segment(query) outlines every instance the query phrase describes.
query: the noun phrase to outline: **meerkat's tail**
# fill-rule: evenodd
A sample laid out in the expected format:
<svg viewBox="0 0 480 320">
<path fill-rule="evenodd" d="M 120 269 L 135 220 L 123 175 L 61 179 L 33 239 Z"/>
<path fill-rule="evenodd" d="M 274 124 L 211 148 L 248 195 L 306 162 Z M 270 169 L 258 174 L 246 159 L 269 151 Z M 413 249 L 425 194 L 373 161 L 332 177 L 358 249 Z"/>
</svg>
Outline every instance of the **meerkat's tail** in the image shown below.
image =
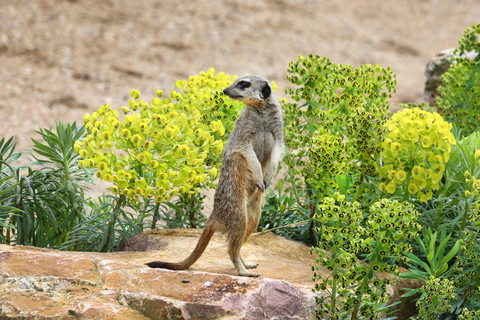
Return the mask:
<svg viewBox="0 0 480 320">
<path fill-rule="evenodd" d="M 162 268 L 172 270 L 182 270 L 187 269 L 200 258 L 218 227 L 217 228 L 213 222 L 209 219 L 206 224 L 195 248 L 191 254 L 184 260 L 180 262 L 176 263 L 157 261 L 146 263 L 146 265 L 152 268 Z"/>
</svg>

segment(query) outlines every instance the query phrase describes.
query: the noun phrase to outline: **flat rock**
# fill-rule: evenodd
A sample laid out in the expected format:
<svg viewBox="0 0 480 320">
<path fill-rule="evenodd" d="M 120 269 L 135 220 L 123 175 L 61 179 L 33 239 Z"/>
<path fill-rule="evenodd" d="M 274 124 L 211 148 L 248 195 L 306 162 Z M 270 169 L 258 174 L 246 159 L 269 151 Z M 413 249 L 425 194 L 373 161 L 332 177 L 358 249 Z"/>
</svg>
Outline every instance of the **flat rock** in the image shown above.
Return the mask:
<svg viewBox="0 0 480 320">
<path fill-rule="evenodd" d="M 201 230 L 188 229 L 150 231 L 129 239 L 123 251 L 114 253 L 71 252 L 22 246 L 0 245 L 0 319 L 225 319 L 314 319 L 315 297 L 312 291 L 313 286 L 311 266 L 315 264 L 315 256 L 310 255 L 308 246 L 270 233 L 252 236 L 242 249 L 242 254 L 247 261 L 255 261 L 260 265 L 255 271 L 262 276 L 258 278 L 239 277 L 228 256 L 224 237 L 219 234 L 215 235 L 201 258 L 189 270 L 177 271 L 148 268 L 145 263 L 156 260 L 175 262 L 186 258 L 196 245 Z M 405 320 L 414 310 L 407 311 L 408 301 L 404 301 L 395 315 Z M 389 290 L 398 300 L 399 288 L 412 287 L 404 282 Z"/>
<path fill-rule="evenodd" d="M 314 263 L 314 257 L 308 253 L 309 248 L 301 243 L 293 242 L 271 234 L 265 234 L 251 238 L 243 250 L 245 259 L 254 260 L 260 264 L 257 270 L 262 278 L 249 278 L 236 276 L 236 271 L 228 257 L 223 237 L 215 235 L 205 253 L 191 269 L 184 271 L 174 271 L 148 268 L 143 264 L 153 260 L 184 259 L 195 245 L 199 235 L 200 230 L 158 230 L 143 234 L 128 242 L 157 243 L 157 251 L 134 251 L 111 253 L 70 252 L 21 246 L 0 245 L 0 319 L 7 319 L 113 319 L 276 319 L 313 319 L 315 305 L 310 265 Z"/>
</svg>

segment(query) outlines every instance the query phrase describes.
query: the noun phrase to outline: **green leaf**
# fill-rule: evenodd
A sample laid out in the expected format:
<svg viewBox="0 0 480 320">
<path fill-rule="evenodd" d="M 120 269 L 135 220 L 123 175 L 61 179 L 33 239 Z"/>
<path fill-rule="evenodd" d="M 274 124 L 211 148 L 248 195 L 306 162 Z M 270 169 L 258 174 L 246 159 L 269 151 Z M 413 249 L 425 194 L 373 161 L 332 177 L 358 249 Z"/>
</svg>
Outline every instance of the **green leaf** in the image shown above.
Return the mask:
<svg viewBox="0 0 480 320">
<path fill-rule="evenodd" d="M 443 264 L 443 266 L 439 269 L 441 270 L 437 270 L 433 276 L 438 277 L 439 277 L 448 270 L 448 264 Z"/>
<path fill-rule="evenodd" d="M 428 254 L 427 250 L 424 243 L 421 239 L 421 237 L 418 237 L 415 239 L 416 241 L 419 245 L 423 253 Z M 425 232 L 423 233 L 424 235 L 425 237 Z"/>
<path fill-rule="evenodd" d="M 427 260 L 428 260 L 431 266 L 433 266 L 434 269 L 435 263 L 433 260 L 434 255 L 434 251 L 431 251 L 427 256 Z"/>
<path fill-rule="evenodd" d="M 406 279 L 411 279 L 425 281 L 427 278 L 428 280 L 428 274 L 424 272 L 417 270 L 411 270 L 411 272 L 405 272 L 400 274 L 399 277 L 399 278 Z"/>
<path fill-rule="evenodd" d="M 444 264 L 446 265 L 448 261 L 450 261 L 458 252 L 460 248 L 460 242 L 458 239 L 455 244 L 451 249 L 447 255 L 440 261 L 439 265 L 441 266 Z"/>
<path fill-rule="evenodd" d="M 18 187 L 18 183 L 16 183 L 9 187 L 2 189 L 1 188 L 0 195 L 0 196 L 6 194 L 10 193 L 10 192 Z"/>
<path fill-rule="evenodd" d="M 437 235 L 437 232 L 436 232 L 431 235 L 430 239 L 427 238 L 426 240 L 428 243 L 429 254 L 431 252 L 435 252 L 435 248 Z M 431 232 L 429 229 L 429 233 Z"/>
<path fill-rule="evenodd" d="M 0 206 L 0 209 L 3 210 L 13 212 L 24 212 L 24 211 L 18 208 L 10 206 L 5 205 L 1 205 L 3 206 Z"/>
<path fill-rule="evenodd" d="M 421 289 L 402 288 L 401 290 L 408 290 L 408 292 L 400 296 L 402 298 L 410 297 L 420 292 L 422 292 Z"/>
<path fill-rule="evenodd" d="M 414 262 L 420 266 L 430 274 L 432 274 L 432 271 L 428 265 L 413 254 L 409 253 L 406 254 L 406 255 L 410 260 Z"/>
<path fill-rule="evenodd" d="M 446 245 L 451 236 L 451 234 L 450 233 L 447 237 L 446 234 L 446 226 L 445 226 L 442 231 L 442 233 L 440 239 L 441 242 L 437 248 L 437 251 L 435 257 L 435 259 L 438 263 L 438 260 L 442 257 L 443 257 Z"/>
</svg>

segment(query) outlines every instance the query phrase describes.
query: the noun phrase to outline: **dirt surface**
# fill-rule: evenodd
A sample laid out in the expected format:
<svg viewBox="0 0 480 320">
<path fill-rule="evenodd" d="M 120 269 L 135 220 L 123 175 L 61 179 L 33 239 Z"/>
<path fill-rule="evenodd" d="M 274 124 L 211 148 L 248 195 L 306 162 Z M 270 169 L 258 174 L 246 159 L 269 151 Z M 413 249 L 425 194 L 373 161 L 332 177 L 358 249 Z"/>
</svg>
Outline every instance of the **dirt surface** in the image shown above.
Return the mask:
<svg viewBox="0 0 480 320">
<path fill-rule="evenodd" d="M 283 91 L 289 84 L 285 79 L 288 63 L 299 55 L 312 53 L 330 57 L 335 63 L 373 63 L 392 67 L 398 75 L 398 91 L 391 102 L 394 109 L 400 102 L 421 102 L 424 83 L 424 67 L 430 57 L 437 52 L 450 47 L 455 47 L 465 28 L 479 22 L 480 8 L 478 0 L 371 0 L 367 1 L 339 0 L 222 0 L 146 0 L 140 1 L 110 0 L 0 0 L 0 137 L 16 136 L 20 150 L 31 146 L 30 137 L 35 137 L 34 129 L 52 126 L 56 120 L 81 122 L 84 113 L 93 111 L 103 104 L 108 103 L 117 108 L 127 103 L 129 90 L 137 87 L 149 101 L 157 88 L 169 92 L 177 79 L 182 79 L 212 67 L 230 74 L 258 73 L 276 81 L 280 89 L 278 95 L 283 97 Z"/>
</svg>

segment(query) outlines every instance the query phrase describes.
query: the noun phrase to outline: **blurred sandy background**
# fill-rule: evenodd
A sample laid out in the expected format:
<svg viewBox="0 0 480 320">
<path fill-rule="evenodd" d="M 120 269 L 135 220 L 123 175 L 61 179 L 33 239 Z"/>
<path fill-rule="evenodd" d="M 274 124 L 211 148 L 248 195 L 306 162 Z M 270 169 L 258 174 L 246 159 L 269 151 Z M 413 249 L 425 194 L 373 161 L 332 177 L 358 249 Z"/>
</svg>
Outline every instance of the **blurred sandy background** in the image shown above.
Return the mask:
<svg viewBox="0 0 480 320">
<path fill-rule="evenodd" d="M 424 67 L 430 57 L 437 52 L 447 48 L 455 47 L 465 28 L 480 21 L 480 1 L 476 0 L 337 0 L 333 1 L 321 0 L 193 0 L 189 1 L 169 0 L 0 0 L 0 136 L 15 136 L 20 149 L 31 147 L 30 137 L 35 137 L 33 130 L 54 125 L 56 119 L 81 122 L 84 113 L 93 111 L 106 102 L 117 108 L 127 103 L 130 89 L 139 88 L 145 99 L 151 100 L 157 88 L 169 92 L 177 79 L 183 79 L 211 67 L 232 74 L 256 73 L 264 75 L 278 83 L 280 97 L 288 84 L 285 78 L 288 62 L 295 59 L 297 55 L 311 53 L 330 57 L 335 63 L 351 63 L 355 65 L 370 63 L 391 66 L 398 75 L 398 90 L 392 101 L 393 109 L 401 102 L 421 102 L 424 83 Z"/>
</svg>

